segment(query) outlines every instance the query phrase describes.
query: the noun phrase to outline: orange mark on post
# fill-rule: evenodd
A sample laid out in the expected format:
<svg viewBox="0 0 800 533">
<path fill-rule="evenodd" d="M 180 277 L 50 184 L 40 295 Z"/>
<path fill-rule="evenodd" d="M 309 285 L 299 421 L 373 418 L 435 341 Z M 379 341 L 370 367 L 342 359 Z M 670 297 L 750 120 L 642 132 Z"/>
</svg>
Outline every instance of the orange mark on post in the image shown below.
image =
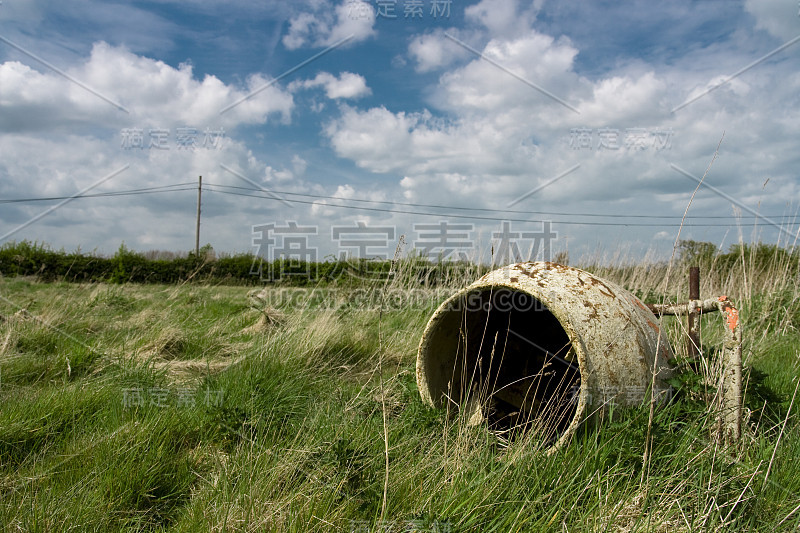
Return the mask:
<svg viewBox="0 0 800 533">
<path fill-rule="evenodd" d="M 738 324 L 739 314 L 738 310 L 728 301 L 727 296 L 721 296 L 717 299 L 721 302 L 724 302 L 723 306 L 722 306 L 726 316 L 726 320 L 728 327 L 731 331 L 734 331 Z"/>
<path fill-rule="evenodd" d="M 727 314 L 727 323 L 730 330 L 733 332 L 738 324 L 738 312 L 735 308 L 731 307 Z"/>
</svg>

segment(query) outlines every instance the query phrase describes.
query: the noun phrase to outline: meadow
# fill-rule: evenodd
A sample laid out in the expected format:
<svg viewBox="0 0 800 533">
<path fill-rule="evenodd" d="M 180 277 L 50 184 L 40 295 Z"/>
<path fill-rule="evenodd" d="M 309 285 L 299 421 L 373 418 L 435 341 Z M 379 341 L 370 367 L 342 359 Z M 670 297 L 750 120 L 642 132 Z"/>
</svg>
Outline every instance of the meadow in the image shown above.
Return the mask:
<svg viewBox="0 0 800 533">
<path fill-rule="evenodd" d="M 797 375 L 800 368 L 800 308 L 797 254 L 740 247 L 730 259 L 697 245 L 675 264 L 582 265 L 624 286 L 648 302 L 687 300 L 687 264 L 702 264 L 701 296 L 727 295 L 740 307 L 743 326 L 746 397 L 743 436 L 738 446 L 723 446 L 710 437 L 715 419 L 706 403 L 712 392 L 702 364 L 685 360 L 682 320 L 663 318 L 679 362 L 674 399 L 651 415 L 650 405 L 616 410 L 610 416 L 587 422 L 568 445 L 549 457 L 533 432 L 508 442 L 500 440 L 484 425 L 473 426 L 421 403 L 415 380 L 416 349 L 429 316 L 446 296 L 476 278 L 450 278 L 422 287 L 411 263 L 394 264 L 391 278 L 348 285 L 305 287 L 270 286 L 256 299 L 251 288 L 199 281 L 170 284 L 44 282 L 32 275 L 0 278 L 0 524 L 4 531 L 411 531 L 470 532 L 557 531 L 790 531 L 800 526 L 800 436 Z M 703 354 L 713 359 L 723 329 L 719 314 L 702 317 Z"/>
</svg>

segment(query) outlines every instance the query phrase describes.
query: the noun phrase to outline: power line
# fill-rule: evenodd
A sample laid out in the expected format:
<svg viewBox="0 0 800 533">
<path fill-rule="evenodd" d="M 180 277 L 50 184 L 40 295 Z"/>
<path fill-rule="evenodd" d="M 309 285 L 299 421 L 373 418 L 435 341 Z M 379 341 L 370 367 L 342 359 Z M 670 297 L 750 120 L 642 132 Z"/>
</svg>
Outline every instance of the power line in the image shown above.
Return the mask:
<svg viewBox="0 0 800 533">
<path fill-rule="evenodd" d="M 291 200 L 297 203 L 326 207 L 378 212 L 450 218 L 476 220 L 522 222 L 543 222 L 542 220 L 505 217 L 492 217 L 472 215 L 464 215 L 449 213 L 438 213 L 393 209 L 330 204 L 321 204 L 308 200 Z M 557 220 L 551 222 L 566 225 L 583 225 L 631 227 L 730 227 L 734 224 L 685 223 L 683 224 L 677 223 L 598 222 L 585 222 L 569 220 L 565 221 Z M 250 197 L 271 200 L 275 199 L 266 196 L 250 194 L 207 188 L 206 191 L 236 196 Z"/>
<path fill-rule="evenodd" d="M 189 190 L 194 190 L 194 187 L 187 187 L 191 182 L 175 184 L 170 185 L 118 191 L 109 191 L 90 194 L 63 196 L 5 199 L 0 199 L 0 204 L 21 203 L 28 203 L 44 201 L 52 201 L 72 198 L 76 199 L 121 196 L 133 196 L 143 194 L 152 194 L 168 192 L 175 192 Z"/>
<path fill-rule="evenodd" d="M 522 214 L 534 214 L 560 216 L 574 216 L 608 218 L 644 218 L 648 219 L 665 218 L 683 219 L 682 215 L 661 215 L 584 213 L 525 210 L 496 209 L 488 208 L 455 206 L 449 205 L 426 204 L 339 197 L 307 193 L 300 193 L 270 189 L 271 193 L 289 196 L 294 196 L 351 202 L 404 206 L 420 208 L 443 209 L 462 211 L 491 212 Z M 256 192 L 263 192 L 259 189 L 246 187 L 208 183 L 210 186 Z M 688 215 L 686 219 L 729 219 L 733 217 L 722 215 Z M 800 215 L 759 215 L 765 217 L 791 219 L 799 219 Z M 737 218 L 760 218 L 753 215 L 745 215 Z"/>
<path fill-rule="evenodd" d="M 615 219 L 682 219 L 677 215 L 652 215 L 611 213 L 607 214 L 527 210 L 515 210 L 389 201 L 374 200 L 285 191 L 271 191 L 272 193 L 295 197 L 292 202 L 308 205 L 317 205 L 327 207 L 375 212 L 475 220 L 521 222 L 543 222 L 540 220 L 510 217 L 506 215 L 515 214 L 580 217 Z M 109 191 L 73 196 L 60 196 L 4 199 L 0 199 L 0 204 L 24 203 L 73 199 L 144 195 L 197 190 L 197 185 L 191 181 L 174 184 L 116 191 Z M 650 223 L 636 222 L 622 222 L 555 220 L 551 222 L 567 225 L 588 225 L 622 227 L 680 227 L 681 223 L 657 222 Z M 218 184 L 207 184 L 206 191 L 236 196 L 273 200 L 276 198 L 263 195 L 261 190 L 246 187 Z M 319 204 L 318 199 L 361 204 L 370 204 L 409 207 L 415 210 L 352 205 L 328 204 Z M 683 227 L 732 227 L 734 223 L 720 224 L 692 222 L 683 224 Z M 430 212 L 431 209 L 462 212 L 500 213 L 500 216 L 484 216 L 446 212 Z M 731 219 L 731 216 L 708 215 L 687 216 L 690 220 L 714 219 Z M 797 222 L 799 215 L 770 215 L 771 218 L 781 219 L 789 223 Z M 759 217 L 752 215 L 736 217 L 737 219 L 754 219 Z M 258 194 L 251 194 L 235 191 L 246 191 Z M 297 198 L 311 198 L 316 200 L 303 200 Z"/>
</svg>

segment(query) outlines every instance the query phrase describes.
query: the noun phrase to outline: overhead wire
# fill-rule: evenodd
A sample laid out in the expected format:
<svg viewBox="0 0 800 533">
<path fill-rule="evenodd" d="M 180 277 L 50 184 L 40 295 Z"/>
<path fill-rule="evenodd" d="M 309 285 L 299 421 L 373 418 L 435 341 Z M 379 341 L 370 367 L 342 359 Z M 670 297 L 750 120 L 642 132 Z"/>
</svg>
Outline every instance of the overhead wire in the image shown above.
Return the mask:
<svg viewBox="0 0 800 533">
<path fill-rule="evenodd" d="M 208 185 L 223 188 L 242 190 L 254 192 L 262 192 L 267 194 L 304 197 L 331 200 L 337 200 L 358 203 L 366 203 L 438 209 L 447 209 L 461 211 L 492 212 L 523 214 L 535 214 L 559 216 L 573 216 L 611 218 L 644 218 L 648 219 L 665 218 L 684 219 L 681 215 L 624 214 L 614 213 L 609 214 L 595 213 L 563 212 L 531 210 L 517 210 L 498 208 L 487 208 L 429 204 L 341 197 L 307 193 L 301 193 L 269 189 L 265 189 L 209 183 Z M 730 219 L 730 215 L 688 215 L 686 219 Z M 800 218 L 800 215 L 768 215 L 773 219 L 782 218 Z M 760 218 L 768 216 L 743 215 L 737 218 Z"/>
<path fill-rule="evenodd" d="M 333 204 L 321 204 L 315 201 L 293 199 L 292 202 L 323 207 L 340 208 L 376 212 L 414 215 L 474 220 L 521 222 L 544 222 L 540 219 L 525 219 L 502 216 L 494 217 L 448 213 L 434 213 L 422 211 L 417 211 Z M 652 223 L 630 222 L 579 221 L 571 220 L 554 220 L 553 223 L 568 225 L 583 225 L 629 227 L 730 227 L 734 224 L 686 223 Z M 211 188 L 207 191 L 230 195 L 275 200 L 274 196 L 268 196 L 229 191 Z M 263 190 L 267 194 L 280 194 L 275 191 Z M 577 214 L 569 214 L 574 217 Z"/>
<path fill-rule="evenodd" d="M 71 199 L 123 196 L 127 196 L 143 194 L 150 194 L 191 190 L 196 190 L 196 185 L 191 182 L 174 184 L 157 187 L 152 187 L 115 191 L 110 191 L 76 195 L 24 198 L 0 199 L 0 204 L 21 203 L 28 203 L 44 201 L 51 201 Z M 194 185 L 189 188 L 188 185 Z"/>
<path fill-rule="evenodd" d="M 614 219 L 682 219 L 676 215 L 562 212 L 556 211 L 502 209 L 364 199 L 365 198 L 347 198 L 339 196 L 262 189 L 213 183 L 206 183 L 203 191 L 228 195 L 272 200 L 276 199 L 274 195 L 292 196 L 291 202 L 307 205 L 374 212 L 472 220 L 520 222 L 542 222 L 542 220 L 507 216 L 520 214 L 571 217 L 571 220 L 554 220 L 550 222 L 567 225 L 587 225 L 621 227 L 712 227 L 731 227 L 735 223 L 683 222 L 685 223 L 654 222 L 650 223 L 634 221 L 625 222 L 589 221 L 573 220 L 580 217 Z M 183 182 L 168 185 L 67 196 L 58 196 L 0 199 L 0 204 L 24 203 L 73 199 L 143 195 L 196 190 L 196 182 Z M 691 220 L 714 219 L 731 219 L 731 216 L 709 215 L 695 215 L 686 218 Z M 798 215 L 770 215 L 768 218 L 777 219 L 791 223 L 798 221 Z M 484 216 L 472 214 L 459 214 L 465 212 L 481 213 L 500 213 L 500 216 Z M 736 217 L 737 221 L 743 218 L 759 218 L 768 216 L 747 215 Z M 400 209 L 374 206 L 376 205 L 400 206 L 414 209 Z M 337 203 L 320 203 L 319 200 L 344 202 L 344 205 Z"/>
</svg>

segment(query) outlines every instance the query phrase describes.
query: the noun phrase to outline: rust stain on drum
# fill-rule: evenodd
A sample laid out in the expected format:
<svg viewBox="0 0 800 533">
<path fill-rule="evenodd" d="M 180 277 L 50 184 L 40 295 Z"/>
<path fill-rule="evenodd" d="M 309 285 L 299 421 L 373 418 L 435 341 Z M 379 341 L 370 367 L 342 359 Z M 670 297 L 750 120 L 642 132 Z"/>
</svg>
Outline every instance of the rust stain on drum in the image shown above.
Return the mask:
<svg viewBox="0 0 800 533">
<path fill-rule="evenodd" d="M 583 302 L 584 307 L 589 308 L 590 310 L 589 315 L 589 319 L 597 319 L 599 315 L 597 311 L 596 304 L 586 301 Z"/>
<path fill-rule="evenodd" d="M 589 279 L 593 285 L 599 286 L 607 291 L 605 293 L 602 289 L 598 289 L 601 293 L 612 298 L 616 298 L 614 291 L 602 280 L 590 274 Z"/>
<path fill-rule="evenodd" d="M 529 270 L 523 266 L 522 265 L 524 264 L 520 264 L 516 266 L 517 269 L 526 275 L 530 278 L 533 278 L 533 273 Z M 488 273 L 487 276 L 489 275 Z"/>
</svg>

